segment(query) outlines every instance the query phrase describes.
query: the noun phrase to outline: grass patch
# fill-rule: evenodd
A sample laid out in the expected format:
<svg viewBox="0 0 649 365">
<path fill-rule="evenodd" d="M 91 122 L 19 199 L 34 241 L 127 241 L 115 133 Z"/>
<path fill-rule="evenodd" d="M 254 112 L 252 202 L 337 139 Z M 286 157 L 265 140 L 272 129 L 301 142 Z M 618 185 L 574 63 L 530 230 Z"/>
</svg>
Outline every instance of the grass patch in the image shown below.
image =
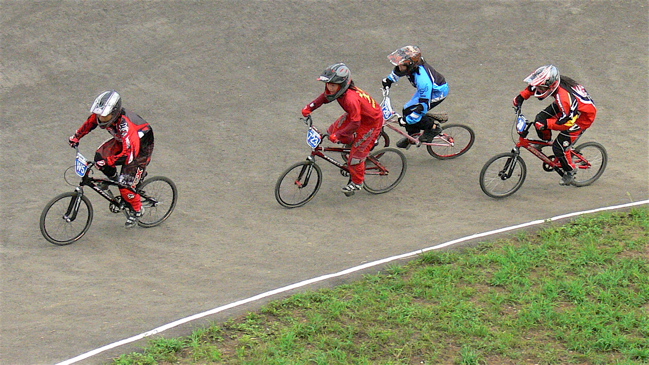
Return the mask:
<svg viewBox="0 0 649 365">
<path fill-rule="evenodd" d="M 112 363 L 118 365 L 181 364 L 543 364 L 648 364 L 649 357 L 649 209 L 639 208 L 630 211 L 583 217 L 565 225 L 548 227 L 533 234 L 523 232 L 510 239 L 487 242 L 470 249 L 427 253 L 404 266 L 394 266 L 377 275 L 367 275 L 360 281 L 332 288 L 298 294 L 284 300 L 271 302 L 256 312 L 196 331 L 189 337 L 177 339 L 154 338 L 142 352 L 123 355 Z"/>
</svg>

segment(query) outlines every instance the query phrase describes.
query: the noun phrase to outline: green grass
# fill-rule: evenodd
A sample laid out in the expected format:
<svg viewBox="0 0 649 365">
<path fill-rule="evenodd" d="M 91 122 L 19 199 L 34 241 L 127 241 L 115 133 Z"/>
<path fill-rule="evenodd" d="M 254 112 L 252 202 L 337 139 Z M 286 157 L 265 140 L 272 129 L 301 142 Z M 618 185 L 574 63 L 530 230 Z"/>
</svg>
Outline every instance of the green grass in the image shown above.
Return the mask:
<svg viewBox="0 0 649 365">
<path fill-rule="evenodd" d="M 116 365 L 176 364 L 531 364 L 648 364 L 649 357 L 649 208 L 639 208 L 630 211 L 583 217 L 565 225 L 551 225 L 535 233 L 520 233 L 509 239 L 482 243 L 474 248 L 427 253 L 405 266 L 392 266 L 380 274 L 367 276 L 357 282 L 333 288 L 308 292 L 270 303 L 256 312 L 196 331 L 189 337 L 177 339 L 155 338 L 141 352 L 124 355 L 114 361 Z"/>
</svg>

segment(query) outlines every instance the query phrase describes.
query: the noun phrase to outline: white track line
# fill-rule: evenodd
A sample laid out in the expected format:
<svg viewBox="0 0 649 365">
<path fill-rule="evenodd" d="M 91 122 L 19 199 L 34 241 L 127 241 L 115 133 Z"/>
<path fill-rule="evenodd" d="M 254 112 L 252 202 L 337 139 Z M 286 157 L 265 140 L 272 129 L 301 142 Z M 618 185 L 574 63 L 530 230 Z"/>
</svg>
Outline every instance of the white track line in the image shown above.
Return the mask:
<svg viewBox="0 0 649 365">
<path fill-rule="evenodd" d="M 93 356 L 105 351 L 151 336 L 183 324 L 239 306 L 249 303 L 271 296 L 315 283 L 342 276 L 376 266 L 398 260 L 415 256 L 428 251 L 435 250 L 463 242 L 492 235 L 559 220 L 581 215 L 611 210 L 621 209 L 640 205 L 649 204 L 649 200 L 646 200 L 637 202 L 600 208 L 584 211 L 565 214 L 546 219 L 533 221 L 460 238 L 445 243 L 411 252 L 371 262 L 335 273 L 322 276 L 306 280 L 270 291 L 216 308 L 181 319 L 140 334 L 102 347 L 88 352 L 68 360 L 61 362 L 55 365 L 69 365 Z"/>
</svg>

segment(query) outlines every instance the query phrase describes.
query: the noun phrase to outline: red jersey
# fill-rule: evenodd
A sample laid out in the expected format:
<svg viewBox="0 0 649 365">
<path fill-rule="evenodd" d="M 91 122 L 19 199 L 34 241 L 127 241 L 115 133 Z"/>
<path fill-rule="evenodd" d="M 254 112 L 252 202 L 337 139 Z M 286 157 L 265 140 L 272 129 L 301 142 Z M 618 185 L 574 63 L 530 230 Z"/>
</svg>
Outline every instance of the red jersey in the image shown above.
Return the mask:
<svg viewBox="0 0 649 365">
<path fill-rule="evenodd" d="M 555 99 L 556 110 L 558 110 L 557 114 L 547 119 L 547 125 L 549 129 L 556 130 L 568 130 L 576 124 L 583 130 L 589 128 L 595 119 L 597 110 L 592 99 L 584 87 L 580 85 L 576 85 L 572 87 L 566 87 L 561 83 L 553 95 Z M 534 91 L 529 87 L 521 92 L 521 96 L 526 100 L 534 94 Z"/>
<path fill-rule="evenodd" d="M 126 160 L 125 165 L 131 162 L 139 155 L 141 146 L 140 139 L 148 132 L 152 130 L 150 126 L 142 117 L 125 109 L 124 112 L 118 120 L 106 129 L 113 137 L 117 141 L 121 144 L 121 152 L 113 156 L 107 158 L 108 165 L 114 165 L 115 161 L 122 157 L 126 156 Z M 92 114 L 74 134 L 80 139 L 98 126 L 97 114 Z"/>
<path fill-rule="evenodd" d="M 335 133 L 341 140 L 346 139 L 353 138 L 353 134 L 360 128 L 364 130 L 379 129 L 383 126 L 383 115 L 380 106 L 368 93 L 357 87 L 353 86 L 348 89 L 345 93 L 336 99 L 344 111 L 348 114 L 346 124 Z M 313 109 L 316 109 L 325 103 L 329 102 L 324 93 L 313 101 L 314 106 Z"/>
</svg>

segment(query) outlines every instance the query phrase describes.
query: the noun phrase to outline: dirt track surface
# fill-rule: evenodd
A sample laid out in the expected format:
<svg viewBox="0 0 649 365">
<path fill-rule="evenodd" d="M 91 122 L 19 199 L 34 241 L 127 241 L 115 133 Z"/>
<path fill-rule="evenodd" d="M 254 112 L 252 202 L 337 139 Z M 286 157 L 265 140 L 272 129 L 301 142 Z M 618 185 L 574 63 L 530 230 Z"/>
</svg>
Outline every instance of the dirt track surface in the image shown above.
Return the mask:
<svg viewBox="0 0 649 365">
<path fill-rule="evenodd" d="M 3 364 L 52 364 L 181 318 L 292 283 L 483 231 L 575 211 L 648 199 L 648 134 L 648 5 L 646 1 L 380 1 L 369 2 L 305 1 L 3 1 L 1 6 L 0 112 L 2 249 L 0 357 Z M 316 198 L 303 208 L 288 210 L 279 206 L 272 195 L 275 180 L 286 167 L 306 157 L 305 128 L 298 120 L 300 109 L 324 89 L 315 79 L 329 63 L 347 62 L 356 84 L 380 100 L 380 81 L 391 70 L 386 55 L 405 44 L 419 44 L 427 60 L 448 78 L 452 94 L 437 110 L 448 111 L 452 121 L 468 124 L 476 131 L 477 143 L 464 157 L 448 161 L 433 160 L 424 149 L 407 150 L 408 172 L 402 183 L 391 193 L 373 196 L 363 191 L 348 199 L 338 190 L 347 180 L 323 162 L 324 183 Z M 110 214 L 105 202 L 91 194 L 96 216 L 88 234 L 78 243 L 60 248 L 45 242 L 38 229 L 38 219 L 45 204 L 58 193 L 72 190 L 62 179 L 63 170 L 73 162 L 74 154 L 65 141 L 86 118 L 90 102 L 103 90 L 114 88 L 122 94 L 125 105 L 152 123 L 157 142 L 149 174 L 170 176 L 178 185 L 181 197 L 173 216 L 159 228 L 124 230 L 123 216 Z M 551 63 L 586 86 L 599 108 L 598 120 L 579 142 L 598 140 L 608 149 L 609 165 L 601 179 L 589 188 L 560 187 L 557 174 L 543 172 L 539 162 L 525 152 L 529 176 L 520 191 L 506 200 L 491 200 L 480 191 L 477 174 L 488 157 L 511 149 L 512 98 L 526 85 L 521 80 L 539 65 Z M 342 112 L 336 103 L 314 112 L 316 124 L 325 127 Z M 109 135 L 99 129 L 82 140 L 81 149 L 88 156 Z M 394 88 L 393 105 L 401 106 L 414 91 L 406 81 Z M 131 345 L 83 361 L 93 365 L 138 347 Z M 523 110 L 531 117 L 547 103 L 529 100 Z"/>
</svg>

